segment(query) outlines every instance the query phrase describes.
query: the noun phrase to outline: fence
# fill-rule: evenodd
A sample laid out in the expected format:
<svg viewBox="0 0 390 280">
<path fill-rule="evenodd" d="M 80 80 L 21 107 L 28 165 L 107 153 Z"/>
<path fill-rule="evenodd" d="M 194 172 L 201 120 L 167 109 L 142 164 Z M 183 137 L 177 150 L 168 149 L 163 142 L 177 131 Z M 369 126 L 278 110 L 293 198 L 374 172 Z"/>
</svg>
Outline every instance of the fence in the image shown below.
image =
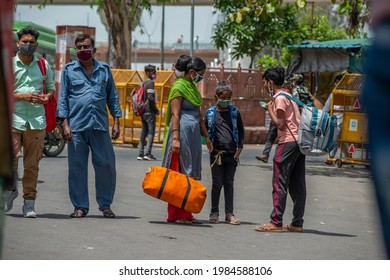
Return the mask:
<svg viewBox="0 0 390 280">
<path fill-rule="evenodd" d="M 261 69 L 244 69 L 240 67 L 234 68 L 224 68 L 223 63 L 219 68 L 207 68 L 203 81 L 198 84 L 198 88 L 204 100 L 201 109 L 202 113 L 209 107 L 215 104 L 215 95 L 214 91 L 218 82 L 224 81 L 230 84 L 232 88 L 234 104 L 239 108 L 244 124 L 246 131 L 245 143 L 260 143 L 265 141 L 267 131 L 266 124 L 265 111 L 261 109 L 258 102 L 268 98 L 263 92 L 261 74 Z M 135 88 L 145 79 L 145 75 L 143 71 L 128 70 L 120 69 L 114 69 L 112 70 L 119 97 L 121 109 L 123 110 L 123 117 L 121 121 L 121 137 L 116 141 L 119 143 L 131 143 L 135 148 L 138 144 L 142 125 L 140 117 L 135 116 L 131 107 L 131 92 Z M 175 79 L 174 73 L 171 69 L 166 71 L 157 71 L 157 78 L 155 82 L 156 105 L 160 112 L 156 121 L 156 134 L 153 142 L 161 143 L 163 139 L 165 116 L 169 92 L 172 85 Z"/>
</svg>

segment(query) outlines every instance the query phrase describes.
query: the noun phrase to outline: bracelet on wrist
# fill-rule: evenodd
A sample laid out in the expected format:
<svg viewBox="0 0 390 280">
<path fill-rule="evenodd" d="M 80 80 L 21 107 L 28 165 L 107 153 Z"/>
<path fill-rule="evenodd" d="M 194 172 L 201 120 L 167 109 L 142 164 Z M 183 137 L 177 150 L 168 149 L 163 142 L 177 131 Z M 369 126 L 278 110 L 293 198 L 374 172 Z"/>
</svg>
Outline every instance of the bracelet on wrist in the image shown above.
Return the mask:
<svg viewBox="0 0 390 280">
<path fill-rule="evenodd" d="M 178 131 L 180 129 L 178 128 L 174 128 L 170 131 L 175 132 L 173 131 Z"/>
</svg>

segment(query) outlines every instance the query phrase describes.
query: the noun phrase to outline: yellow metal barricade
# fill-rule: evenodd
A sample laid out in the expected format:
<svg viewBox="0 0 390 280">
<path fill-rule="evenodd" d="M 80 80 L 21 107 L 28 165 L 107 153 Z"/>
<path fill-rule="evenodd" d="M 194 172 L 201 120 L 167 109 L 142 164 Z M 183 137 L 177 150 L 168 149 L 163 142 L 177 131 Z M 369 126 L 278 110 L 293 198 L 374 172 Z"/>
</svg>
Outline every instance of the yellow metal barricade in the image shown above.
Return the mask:
<svg viewBox="0 0 390 280">
<path fill-rule="evenodd" d="M 141 117 L 134 115 L 132 108 L 132 101 L 131 94 L 133 90 L 139 86 L 146 77 L 144 71 L 117 69 L 112 69 L 114 78 L 120 101 L 120 105 L 123 112 L 123 117 L 121 120 L 121 135 L 120 139 L 116 140 L 115 143 L 129 143 L 136 147 L 138 145 L 142 127 Z M 156 105 L 160 112 L 156 119 L 156 128 L 154 140 L 155 143 L 162 143 L 163 139 L 166 107 L 167 107 L 167 102 L 170 89 L 175 79 L 174 78 L 173 71 L 157 71 L 157 77 L 155 81 L 155 97 Z M 112 117 L 109 122 L 112 126 Z"/>
<path fill-rule="evenodd" d="M 344 164 L 362 164 L 367 166 L 369 163 L 368 140 L 367 133 L 367 118 L 363 111 L 360 95 L 364 85 L 365 76 L 360 74 L 345 74 L 332 92 L 333 96 L 330 114 L 342 114 L 343 119 L 340 137 L 337 141 L 339 142 L 339 149 L 335 159 L 328 158 L 328 160 L 334 160 L 337 167 L 340 167 Z"/>
</svg>

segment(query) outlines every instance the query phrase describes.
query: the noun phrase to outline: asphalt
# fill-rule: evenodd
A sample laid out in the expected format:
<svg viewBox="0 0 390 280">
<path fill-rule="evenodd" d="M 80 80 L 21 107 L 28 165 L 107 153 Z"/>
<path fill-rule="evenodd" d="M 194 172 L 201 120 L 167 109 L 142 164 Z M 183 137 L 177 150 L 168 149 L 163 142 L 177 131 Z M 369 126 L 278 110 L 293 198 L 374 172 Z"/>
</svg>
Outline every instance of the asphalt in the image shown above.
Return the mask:
<svg viewBox="0 0 390 280">
<path fill-rule="evenodd" d="M 166 204 L 143 193 L 142 180 L 148 167 L 161 164 L 161 146 L 153 147 L 157 161 L 136 161 L 138 150 L 129 146 L 115 146 L 117 169 L 117 188 L 112 209 L 117 215 L 116 219 L 104 219 L 95 201 L 94 172 L 91 163 L 89 169 L 90 211 L 87 217 L 80 219 L 71 219 L 72 206 L 69 199 L 67 184 L 67 158 L 66 150 L 57 158 L 44 157 L 41 161 L 36 208 L 39 217 L 35 219 L 23 218 L 21 211 L 23 199 L 20 195 L 15 201 L 14 208 L 6 214 L 2 258 L 6 260 L 208 260 L 382 260 L 386 258 L 369 168 L 359 165 L 345 165 L 340 168 L 323 165 L 324 157 L 308 157 L 306 161 L 307 203 L 303 233 L 263 233 L 253 230 L 257 224 L 268 222 L 272 206 L 271 187 L 272 163 L 264 164 L 254 158 L 262 151 L 263 145 L 245 145 L 235 177 L 235 214 L 242 221 L 240 226 L 225 224 L 209 224 L 211 177 L 208 154 L 204 147 L 202 162 L 202 182 L 207 188 L 208 197 L 203 209 L 196 217 L 205 223 L 198 225 L 179 225 L 166 222 Z M 289 197 L 284 218 L 287 225 L 291 220 L 292 202 Z M 220 206 L 224 206 L 222 194 Z M 22 184 L 19 178 L 19 191 Z"/>
</svg>

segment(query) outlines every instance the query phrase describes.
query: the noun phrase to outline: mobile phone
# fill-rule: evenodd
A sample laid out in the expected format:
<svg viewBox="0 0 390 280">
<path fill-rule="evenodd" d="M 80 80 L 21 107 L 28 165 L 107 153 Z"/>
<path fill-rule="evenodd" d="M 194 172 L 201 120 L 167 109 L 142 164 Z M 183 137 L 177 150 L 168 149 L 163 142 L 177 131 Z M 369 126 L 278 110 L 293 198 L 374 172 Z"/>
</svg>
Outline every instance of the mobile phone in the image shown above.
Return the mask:
<svg viewBox="0 0 390 280">
<path fill-rule="evenodd" d="M 267 110 L 268 108 L 268 104 L 262 101 L 259 101 L 260 106 L 264 109 Z"/>
</svg>

